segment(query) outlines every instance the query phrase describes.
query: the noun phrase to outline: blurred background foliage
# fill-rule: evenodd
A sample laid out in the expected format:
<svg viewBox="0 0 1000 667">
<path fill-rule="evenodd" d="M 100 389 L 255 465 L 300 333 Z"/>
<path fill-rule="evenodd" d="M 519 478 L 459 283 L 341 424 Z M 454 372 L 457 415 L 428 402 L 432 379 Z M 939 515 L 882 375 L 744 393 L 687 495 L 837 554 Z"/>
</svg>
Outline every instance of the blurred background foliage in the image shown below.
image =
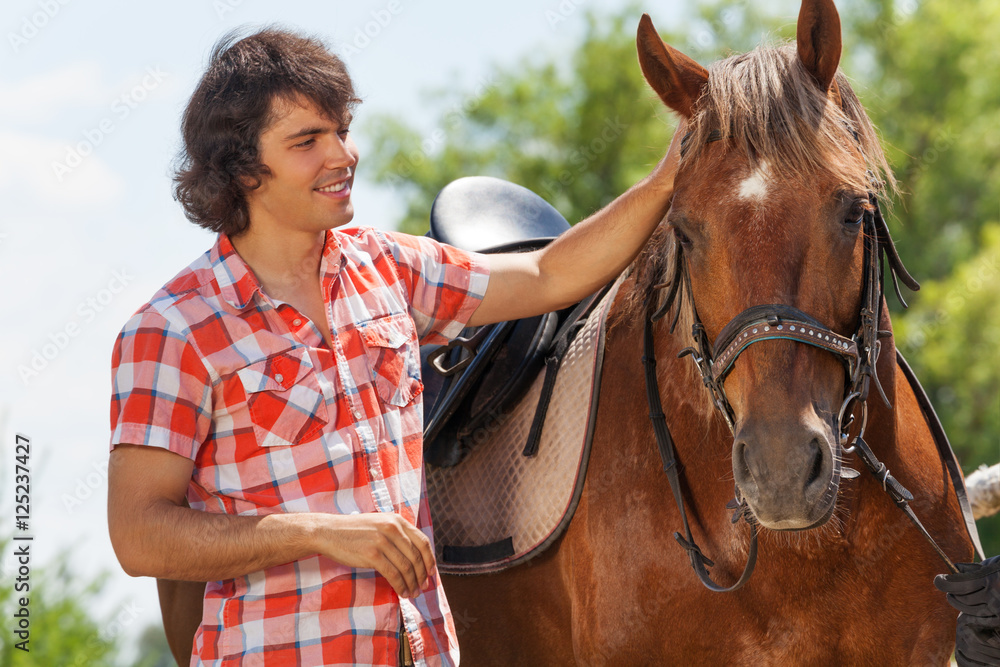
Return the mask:
<svg viewBox="0 0 1000 667">
<path fill-rule="evenodd" d="M 135 605 L 123 604 L 107 617 L 97 618 L 93 612 L 105 588 L 106 574 L 88 582 L 73 574 L 71 566 L 72 553 L 65 551 L 41 567 L 32 559 L 27 582 L 31 588 L 26 592 L 15 591 L 19 564 L 13 557 L 4 562 L 0 590 L 0 615 L 9 622 L 0 636 L 0 665 L 24 667 L 89 667 L 95 665 L 124 664 L 120 649 L 121 637 L 134 634 L 133 624 L 137 615 Z M 175 664 L 161 626 L 148 626 L 141 631 L 138 648 L 139 657 L 131 663 L 133 667 L 170 667 Z M 22 639 L 13 633 L 15 628 L 14 615 L 22 608 L 18 600 L 27 596 L 30 627 L 26 653 L 15 646 Z M 8 534 L 0 539 L 0 553 L 11 554 L 18 544 Z"/>
<path fill-rule="evenodd" d="M 902 191 L 890 205 L 890 224 L 905 263 L 923 285 L 905 312 L 890 298 L 900 347 L 930 394 L 966 472 L 1000 460 L 1000 129 L 1000 39 L 1000 3 L 959 0 L 847 0 L 839 3 L 845 39 L 842 64 L 881 135 Z M 437 129 L 423 132 L 396 116 L 370 116 L 361 126 L 370 146 L 366 159 L 380 182 L 395 186 L 407 199 L 401 230 L 424 234 L 432 201 L 442 187 L 458 177 L 481 174 L 498 176 L 529 187 L 550 201 L 573 223 L 611 201 L 650 170 L 667 146 L 676 122 L 643 81 L 635 55 L 635 29 L 642 11 L 649 11 L 666 41 L 705 65 L 728 54 L 749 50 L 763 40 L 794 38 L 795 10 L 788 4 L 707 1 L 693 4 L 688 19 L 672 30 L 657 21 L 655 4 L 633 5 L 612 16 L 588 14 L 586 32 L 572 57 L 560 61 L 540 53 L 526 55 L 517 68 L 496 68 L 487 83 L 473 90 L 428 91 L 427 103 L 443 110 Z M 978 522 L 987 554 L 1000 553 L 1000 517 Z"/>
</svg>

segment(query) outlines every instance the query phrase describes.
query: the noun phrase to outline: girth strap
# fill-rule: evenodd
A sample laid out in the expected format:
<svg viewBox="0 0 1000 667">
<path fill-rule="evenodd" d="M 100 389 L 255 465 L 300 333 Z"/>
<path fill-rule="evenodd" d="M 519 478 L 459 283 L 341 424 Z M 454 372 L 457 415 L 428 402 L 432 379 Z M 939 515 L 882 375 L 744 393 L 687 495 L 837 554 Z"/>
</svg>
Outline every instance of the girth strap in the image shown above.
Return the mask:
<svg viewBox="0 0 1000 667">
<path fill-rule="evenodd" d="M 565 355 L 576 336 L 586 323 L 587 319 L 594 308 L 598 305 L 614 284 L 614 280 L 580 302 L 567 317 L 553 344 L 552 348 L 545 358 L 545 374 L 542 388 L 522 455 L 530 458 L 537 454 L 549 407 L 555 386 L 558 373 Z"/>
<path fill-rule="evenodd" d="M 656 365 L 652 321 L 646 316 L 644 330 L 644 351 L 642 359 L 645 369 L 645 377 L 648 403 L 650 408 L 650 416 L 663 466 L 682 520 L 684 531 L 684 537 L 678 532 L 673 533 L 675 538 L 688 553 L 692 567 L 699 578 L 708 589 L 717 592 L 731 592 L 739 589 L 750 579 L 755 566 L 757 554 L 757 524 L 752 519 L 748 520 L 751 530 L 751 539 L 747 562 L 739 579 L 729 587 L 724 587 L 714 582 L 706 569 L 715 565 L 704 555 L 694 540 L 686 514 L 673 442 L 662 408 L 662 403 L 656 373 Z M 742 502 L 736 511 L 747 517 L 748 513 L 742 512 Z"/>
</svg>

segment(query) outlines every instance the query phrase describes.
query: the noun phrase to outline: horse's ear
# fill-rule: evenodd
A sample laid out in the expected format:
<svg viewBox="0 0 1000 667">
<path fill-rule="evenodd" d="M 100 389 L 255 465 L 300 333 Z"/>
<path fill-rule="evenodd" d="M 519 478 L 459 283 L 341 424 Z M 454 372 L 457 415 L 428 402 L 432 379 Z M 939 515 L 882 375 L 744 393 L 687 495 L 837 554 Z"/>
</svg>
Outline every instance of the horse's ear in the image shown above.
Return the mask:
<svg viewBox="0 0 1000 667">
<path fill-rule="evenodd" d="M 637 47 L 640 66 L 646 80 L 667 106 L 686 118 L 692 118 L 695 105 L 708 79 L 708 71 L 695 61 L 677 50 L 664 43 L 656 31 L 648 14 L 643 14 L 639 24 L 637 35 Z"/>
<path fill-rule="evenodd" d="M 797 22 L 797 49 L 800 60 L 824 92 L 828 91 L 838 68 L 842 50 L 840 18 L 832 0 L 803 0 Z"/>
</svg>

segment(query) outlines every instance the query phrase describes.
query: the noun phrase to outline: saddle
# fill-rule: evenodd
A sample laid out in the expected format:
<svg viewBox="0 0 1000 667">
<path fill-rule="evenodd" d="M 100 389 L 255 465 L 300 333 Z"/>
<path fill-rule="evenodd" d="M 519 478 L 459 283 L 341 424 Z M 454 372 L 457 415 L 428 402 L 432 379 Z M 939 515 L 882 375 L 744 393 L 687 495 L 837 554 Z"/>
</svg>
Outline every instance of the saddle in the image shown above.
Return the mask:
<svg viewBox="0 0 1000 667">
<path fill-rule="evenodd" d="M 576 306 L 530 318 L 466 329 L 447 346 L 425 346 L 421 349 L 422 375 L 424 383 L 424 456 L 427 463 L 440 467 L 453 467 L 502 424 L 509 409 L 518 403 L 544 367 L 552 369 L 546 372 L 547 391 L 542 392 L 536 413 L 537 428 L 533 428 L 523 449 L 526 457 L 537 452 L 538 440 L 560 360 L 599 295 L 593 295 Z M 482 253 L 525 252 L 542 247 L 570 227 L 568 223 L 550 204 L 528 189 L 500 179 L 480 176 L 458 179 L 441 190 L 432 206 L 429 237 L 459 248 Z"/>
</svg>

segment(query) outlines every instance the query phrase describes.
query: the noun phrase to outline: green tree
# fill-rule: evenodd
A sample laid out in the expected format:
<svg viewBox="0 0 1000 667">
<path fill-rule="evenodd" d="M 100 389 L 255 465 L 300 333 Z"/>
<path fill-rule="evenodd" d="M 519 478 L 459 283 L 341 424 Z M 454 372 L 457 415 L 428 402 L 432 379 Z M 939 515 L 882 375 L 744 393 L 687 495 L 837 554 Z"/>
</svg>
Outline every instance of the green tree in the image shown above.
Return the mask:
<svg viewBox="0 0 1000 667">
<path fill-rule="evenodd" d="M 170 650 L 168 642 L 162 625 L 158 623 L 146 626 L 139 636 L 139 650 L 140 658 L 132 667 L 174 667 L 176 663 Z"/>
<path fill-rule="evenodd" d="M 918 278 L 942 278 L 974 254 L 983 241 L 983 225 L 995 218 L 1000 195 L 1000 79 L 996 74 L 996 64 L 1000 59 L 1000 3 L 969 0 L 889 0 L 871 1 L 852 3 L 845 23 L 861 57 L 855 59 L 855 74 L 867 88 L 864 100 L 873 120 L 883 133 L 888 156 L 902 187 L 902 195 L 894 204 L 894 217 L 898 222 L 900 251 Z"/>
<path fill-rule="evenodd" d="M 0 637 L 0 664 L 30 667 L 51 667 L 55 665 L 70 665 L 84 667 L 113 664 L 118 650 L 111 626 L 112 619 L 102 623 L 94 620 L 89 608 L 100 596 L 106 581 L 105 575 L 88 582 L 82 582 L 69 571 L 69 553 L 63 553 L 52 563 L 45 567 L 38 567 L 33 562 L 30 577 L 30 592 L 16 592 L 13 585 L 0 586 L 0 614 L 5 619 L 12 619 L 20 607 L 19 598 L 27 596 L 30 622 L 30 640 L 27 653 L 14 646 L 20 640 L 7 627 Z M 11 553 L 13 540 L 6 538 L 0 540 L 3 555 Z"/>
<path fill-rule="evenodd" d="M 914 363 L 916 372 L 927 389 L 958 456 L 967 472 L 982 464 L 994 464 L 1000 460 L 1000 309 L 1000 215 L 993 222 L 984 224 L 981 231 L 983 241 L 978 252 L 945 279 L 924 283 L 921 292 L 922 298 L 910 311 L 897 320 L 897 336 L 903 354 Z M 987 555 L 1000 553 L 1000 516 L 978 522 Z"/>
<path fill-rule="evenodd" d="M 1000 336 L 1000 286 L 997 263 L 997 224 L 1000 201 L 1000 79 L 995 75 L 1000 47 L 993 35 L 1000 33 L 1000 5 L 966 0 L 879 0 L 853 3 L 844 23 L 853 39 L 847 51 L 857 53 L 855 70 L 863 82 L 866 107 L 881 131 L 902 190 L 892 209 L 900 253 L 923 287 L 911 300 L 912 311 L 896 313 L 899 344 L 927 389 L 966 471 L 1000 460 L 1000 359 L 996 347 Z M 1000 553 L 1000 519 L 979 522 L 987 553 Z"/>
<path fill-rule="evenodd" d="M 425 136 L 392 117 L 378 116 L 363 126 L 372 131 L 376 179 L 403 188 L 408 198 L 408 211 L 399 228 L 412 233 L 426 232 L 430 206 L 438 191 L 451 180 L 468 175 L 495 175 L 523 185 L 546 197 L 572 223 L 599 209 L 646 174 L 663 154 L 675 123 L 643 80 L 637 64 L 633 31 L 639 15 L 632 10 L 622 15 L 599 21 L 591 15 L 583 42 L 567 65 L 528 59 L 510 70 L 495 69 L 484 87 L 466 94 L 457 91 L 446 95 L 448 110 L 435 133 Z"/>
</svg>

